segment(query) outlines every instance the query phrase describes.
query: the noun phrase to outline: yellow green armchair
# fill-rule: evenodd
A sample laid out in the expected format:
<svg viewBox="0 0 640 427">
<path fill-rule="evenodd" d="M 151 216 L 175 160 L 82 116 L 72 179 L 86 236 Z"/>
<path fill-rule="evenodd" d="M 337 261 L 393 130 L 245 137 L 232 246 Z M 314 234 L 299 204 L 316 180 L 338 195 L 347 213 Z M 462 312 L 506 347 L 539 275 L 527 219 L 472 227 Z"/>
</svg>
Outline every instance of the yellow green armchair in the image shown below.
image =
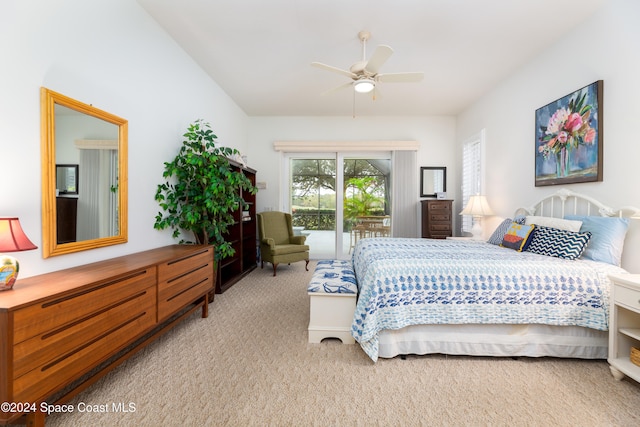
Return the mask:
<svg viewBox="0 0 640 427">
<path fill-rule="evenodd" d="M 291 214 L 274 211 L 268 211 L 257 214 L 258 220 L 258 231 L 260 244 L 261 258 L 261 268 L 263 268 L 265 260 L 273 265 L 273 276 L 276 276 L 276 271 L 278 264 L 283 263 L 289 264 L 293 262 L 302 261 L 306 261 L 305 268 L 308 272 L 309 254 L 309 246 L 305 244 L 306 236 L 295 236 L 293 231 Z"/>
</svg>

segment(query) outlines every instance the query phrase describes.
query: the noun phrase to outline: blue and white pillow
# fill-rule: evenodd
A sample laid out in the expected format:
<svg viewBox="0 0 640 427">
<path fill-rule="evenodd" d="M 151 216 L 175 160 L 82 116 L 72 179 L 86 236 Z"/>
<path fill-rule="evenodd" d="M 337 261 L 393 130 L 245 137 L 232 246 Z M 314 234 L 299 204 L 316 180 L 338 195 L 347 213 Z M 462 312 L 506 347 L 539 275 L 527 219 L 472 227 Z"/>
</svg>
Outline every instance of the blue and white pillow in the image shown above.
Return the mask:
<svg viewBox="0 0 640 427">
<path fill-rule="evenodd" d="M 588 247 L 581 258 L 608 263 L 616 266 L 620 266 L 624 243 L 629 224 L 629 218 L 609 217 L 585 216 L 565 215 L 566 219 L 582 220 L 581 232 L 588 231 L 592 233 L 592 237 Z"/>
<path fill-rule="evenodd" d="M 575 232 L 542 226 L 536 226 L 531 241 L 525 250 L 537 254 L 561 258 L 570 260 L 574 260 L 580 256 L 584 251 L 591 237 L 591 232 Z"/>
</svg>

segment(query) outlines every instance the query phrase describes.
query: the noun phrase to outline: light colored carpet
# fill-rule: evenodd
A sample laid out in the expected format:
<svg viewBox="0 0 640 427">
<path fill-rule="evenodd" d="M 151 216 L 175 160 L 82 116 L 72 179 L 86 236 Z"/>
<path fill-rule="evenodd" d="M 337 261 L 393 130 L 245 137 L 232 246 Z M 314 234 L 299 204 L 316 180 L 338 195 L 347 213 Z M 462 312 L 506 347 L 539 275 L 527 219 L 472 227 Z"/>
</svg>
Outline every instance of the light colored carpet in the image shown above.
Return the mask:
<svg viewBox="0 0 640 427">
<path fill-rule="evenodd" d="M 207 319 L 193 316 L 71 401 L 75 413 L 51 415 L 47 420 L 47 426 L 296 426 L 304 425 L 327 426 L 484 426 L 640 426 L 640 385 L 630 380 L 614 381 L 606 361 L 448 357 L 439 355 L 379 360 L 375 365 L 357 345 L 344 345 L 332 339 L 319 344 L 307 344 L 309 303 L 305 288 L 316 264 L 312 262 L 305 273 L 303 262 L 279 267 L 277 278 L 272 277 L 270 268 L 258 269 L 223 294 L 216 296 Z M 135 406 L 135 412 L 114 412 L 114 406 L 121 403 L 123 407 Z M 79 412 L 86 405 L 96 405 L 96 409 L 110 412 Z"/>
</svg>

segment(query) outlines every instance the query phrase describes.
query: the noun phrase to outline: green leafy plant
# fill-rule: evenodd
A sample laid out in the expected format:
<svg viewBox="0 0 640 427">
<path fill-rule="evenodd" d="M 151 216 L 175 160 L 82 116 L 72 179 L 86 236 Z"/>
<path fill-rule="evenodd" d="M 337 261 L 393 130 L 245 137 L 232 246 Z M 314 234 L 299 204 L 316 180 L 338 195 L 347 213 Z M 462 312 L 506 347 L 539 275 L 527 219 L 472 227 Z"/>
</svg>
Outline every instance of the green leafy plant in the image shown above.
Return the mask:
<svg viewBox="0 0 640 427">
<path fill-rule="evenodd" d="M 344 206 L 345 217 L 350 218 L 355 218 L 359 216 L 365 216 L 370 215 L 373 210 L 382 210 L 384 206 L 384 198 L 381 192 L 382 191 L 375 177 L 354 177 L 349 179 L 346 184 L 348 191 L 345 191 Z"/>
<path fill-rule="evenodd" d="M 180 243 L 212 244 L 215 248 L 215 259 L 219 260 L 233 255 L 235 251 L 229 242 L 224 239 L 230 225 L 236 222 L 233 212 L 247 207 L 241 196 L 241 190 L 254 194 L 258 191 L 241 171 L 232 169 L 229 157 L 240 153 L 236 149 L 215 146 L 217 137 L 213 132 L 209 123 L 198 120 L 188 126 L 183 144 L 177 156 L 170 162 L 165 162 L 163 176 L 166 181 L 158 186 L 155 196 L 162 210 L 156 215 L 154 228 L 160 230 L 169 228 L 173 230 L 173 237 L 178 238 L 188 231 L 193 234 L 195 241 L 181 239 Z"/>
</svg>

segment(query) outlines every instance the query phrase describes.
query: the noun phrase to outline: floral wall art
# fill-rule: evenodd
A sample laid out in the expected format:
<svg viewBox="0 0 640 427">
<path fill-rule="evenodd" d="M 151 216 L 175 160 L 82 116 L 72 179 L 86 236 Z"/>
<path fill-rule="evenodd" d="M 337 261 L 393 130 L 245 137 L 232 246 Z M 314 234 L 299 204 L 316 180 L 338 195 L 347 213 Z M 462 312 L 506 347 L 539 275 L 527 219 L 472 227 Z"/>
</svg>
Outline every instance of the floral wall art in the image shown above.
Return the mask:
<svg viewBox="0 0 640 427">
<path fill-rule="evenodd" d="M 535 186 L 541 186 L 587 182 L 602 181 L 602 147 L 603 143 L 602 132 L 602 103 L 603 81 L 599 80 L 536 110 L 535 115 L 536 142 L 535 165 Z"/>
</svg>

